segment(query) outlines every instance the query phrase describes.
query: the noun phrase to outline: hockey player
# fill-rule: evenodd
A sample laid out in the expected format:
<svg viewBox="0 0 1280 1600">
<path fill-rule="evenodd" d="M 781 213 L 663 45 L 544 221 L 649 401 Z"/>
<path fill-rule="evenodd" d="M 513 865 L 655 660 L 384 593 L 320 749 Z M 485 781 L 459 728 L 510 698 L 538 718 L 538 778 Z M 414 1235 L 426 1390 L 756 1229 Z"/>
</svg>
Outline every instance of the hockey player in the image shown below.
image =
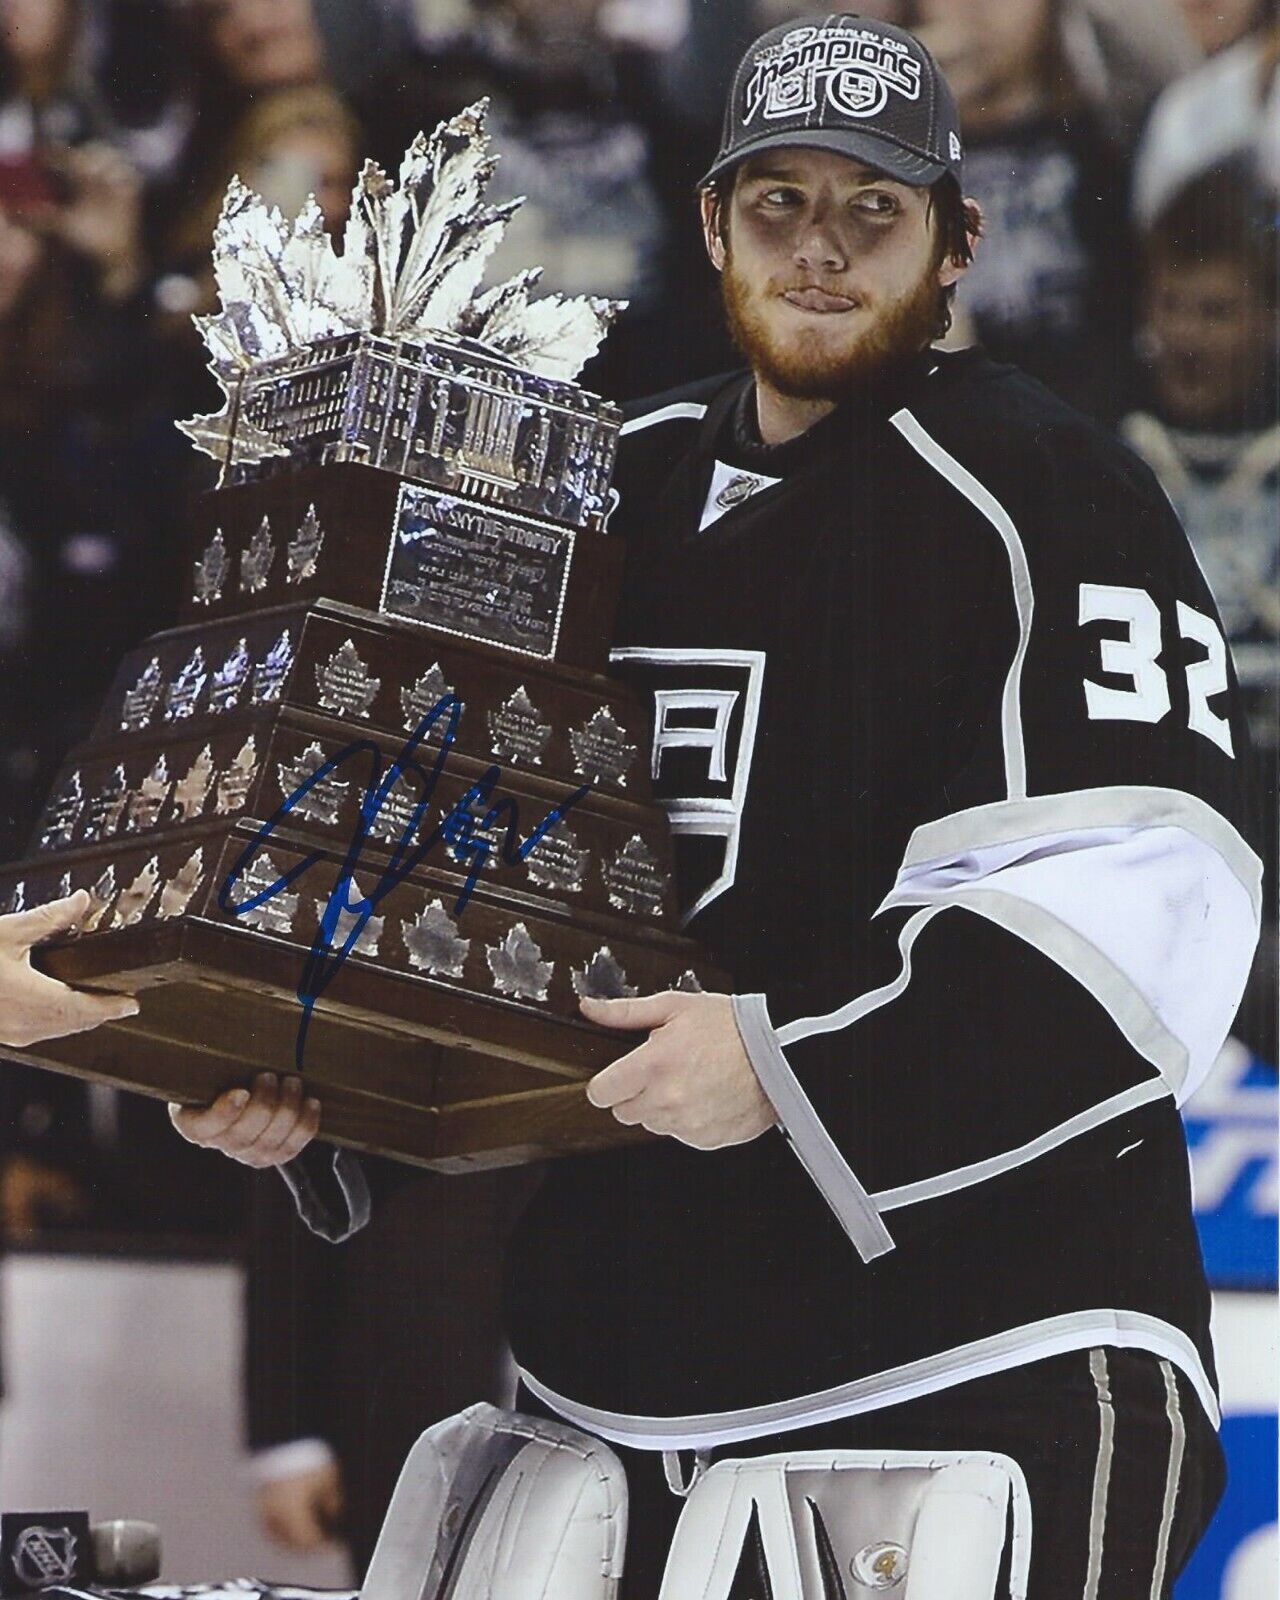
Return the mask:
<svg viewBox="0 0 1280 1600">
<path fill-rule="evenodd" d="M 978 230 L 962 192 L 962 141 L 948 88 L 919 42 L 892 26 L 844 15 L 773 29 L 748 50 L 733 80 L 721 148 L 701 190 L 705 239 L 748 370 L 637 406 L 624 425 L 613 527 L 629 544 L 616 667 L 652 697 L 654 783 L 671 808 L 690 929 L 735 980 L 734 996 L 674 994 L 583 1004 L 591 1020 L 649 1036 L 591 1082 L 590 1098 L 617 1118 L 663 1136 L 639 1147 L 553 1163 L 510 1251 L 509 1322 L 526 1411 L 543 1411 L 614 1443 L 628 1466 L 632 1509 L 625 1594 L 654 1597 L 676 1513 L 674 1453 L 747 1455 L 799 1448 L 989 1449 L 1015 1458 L 1031 1490 L 1033 1600 L 1167 1595 L 1222 1490 L 1214 1366 L 1177 1101 L 1205 1074 L 1229 1028 L 1258 934 L 1259 868 L 1244 790 L 1244 723 L 1214 604 L 1165 497 L 1133 455 L 1016 370 L 932 349 Z M 263 1165 L 297 1153 L 316 1125 L 295 1086 L 176 1115 L 185 1134 Z M 349 1155 L 333 1161 L 357 1225 L 363 1200 Z M 318 1188 L 296 1160 L 285 1171 L 314 1215 Z"/>
</svg>

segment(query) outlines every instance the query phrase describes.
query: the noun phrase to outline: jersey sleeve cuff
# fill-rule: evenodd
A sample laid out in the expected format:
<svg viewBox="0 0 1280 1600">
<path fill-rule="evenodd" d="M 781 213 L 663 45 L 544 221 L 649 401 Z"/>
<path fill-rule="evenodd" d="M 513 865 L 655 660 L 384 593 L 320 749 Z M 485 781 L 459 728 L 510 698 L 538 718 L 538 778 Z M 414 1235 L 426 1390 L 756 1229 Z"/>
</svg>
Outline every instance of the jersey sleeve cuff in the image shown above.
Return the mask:
<svg viewBox="0 0 1280 1600">
<path fill-rule="evenodd" d="M 732 996 L 734 1017 L 747 1055 L 764 1091 L 772 1102 L 787 1140 L 865 1263 L 894 1249 L 894 1242 L 872 1199 L 851 1169 L 819 1118 L 786 1059 L 770 1019 L 764 994 Z"/>
<path fill-rule="evenodd" d="M 339 1149 L 322 1152 L 309 1150 L 278 1169 L 293 1198 L 299 1216 L 309 1230 L 332 1244 L 344 1242 L 368 1223 L 372 1207 L 368 1182 L 358 1158 L 350 1151 Z"/>
</svg>

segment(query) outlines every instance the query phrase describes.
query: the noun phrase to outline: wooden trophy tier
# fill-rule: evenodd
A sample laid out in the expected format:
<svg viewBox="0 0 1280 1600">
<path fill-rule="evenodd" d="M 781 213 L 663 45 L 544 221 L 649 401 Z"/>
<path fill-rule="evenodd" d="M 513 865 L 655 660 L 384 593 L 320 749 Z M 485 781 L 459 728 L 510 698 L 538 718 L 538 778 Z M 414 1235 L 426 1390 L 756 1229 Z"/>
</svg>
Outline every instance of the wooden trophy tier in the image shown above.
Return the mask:
<svg viewBox="0 0 1280 1600">
<path fill-rule="evenodd" d="M 79 938 L 44 948 L 40 964 L 69 983 L 139 992 L 141 1013 L 126 1023 L 38 1046 L 28 1054 L 46 1065 L 188 1103 L 202 1103 L 262 1070 L 295 1071 L 304 993 L 313 1004 L 300 1065 L 306 1088 L 321 1100 L 323 1138 L 449 1170 L 516 1161 L 635 1137 L 586 1101 L 582 1081 L 623 1051 L 625 1040 L 583 1022 L 578 998 L 724 986 L 678 927 L 667 819 L 649 792 L 645 715 L 625 687 L 585 667 L 606 657 L 600 615 L 610 620 L 620 552 L 603 534 L 559 528 L 573 548 L 538 547 L 534 570 L 500 567 L 519 546 L 512 529 L 476 533 L 502 603 L 571 570 L 553 624 L 568 661 L 477 634 L 504 626 L 466 570 L 445 597 L 443 627 L 377 611 L 403 524 L 402 482 L 376 469 L 336 465 L 217 492 L 200 512 L 187 624 L 150 640 L 122 664 L 90 739 L 64 763 L 27 860 L 0 870 L 0 904 L 31 905 L 85 887 L 92 907 Z M 473 603 L 479 619 L 470 633 L 453 625 Z M 536 615 L 528 637 L 546 635 Z"/>
<path fill-rule="evenodd" d="M 593 528 L 551 523 L 376 468 L 351 463 L 311 467 L 206 494 L 196 505 L 189 586 L 179 620 L 196 623 L 324 596 L 526 657 L 598 673 L 606 670 L 624 553 L 621 541 Z"/>
</svg>

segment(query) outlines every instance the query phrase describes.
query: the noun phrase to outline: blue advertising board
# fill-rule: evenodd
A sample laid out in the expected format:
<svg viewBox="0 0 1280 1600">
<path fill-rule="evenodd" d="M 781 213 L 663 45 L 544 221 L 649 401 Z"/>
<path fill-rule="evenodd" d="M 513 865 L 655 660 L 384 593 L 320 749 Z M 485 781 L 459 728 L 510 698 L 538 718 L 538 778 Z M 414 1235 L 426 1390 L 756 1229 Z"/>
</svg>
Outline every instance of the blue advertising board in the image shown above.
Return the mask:
<svg viewBox="0 0 1280 1600">
<path fill-rule="evenodd" d="M 1190 1152 L 1197 1221 L 1210 1284 L 1215 1288 L 1277 1290 L 1278 1120 L 1280 1099 L 1276 1070 L 1230 1042 L 1207 1081 L 1183 1109 Z"/>
<path fill-rule="evenodd" d="M 1221 1436 L 1228 1463 L 1227 1490 L 1210 1527 L 1175 1587 L 1176 1600 L 1274 1600 L 1280 1592 L 1280 1532 L 1277 1528 L 1277 1399 L 1280 1388 L 1280 1308 L 1277 1303 L 1277 1218 L 1280 1097 L 1276 1069 L 1229 1042 L 1209 1080 L 1184 1108 L 1198 1225 L 1210 1284 L 1214 1290 L 1214 1334 L 1220 1375 L 1223 1420 Z"/>
</svg>

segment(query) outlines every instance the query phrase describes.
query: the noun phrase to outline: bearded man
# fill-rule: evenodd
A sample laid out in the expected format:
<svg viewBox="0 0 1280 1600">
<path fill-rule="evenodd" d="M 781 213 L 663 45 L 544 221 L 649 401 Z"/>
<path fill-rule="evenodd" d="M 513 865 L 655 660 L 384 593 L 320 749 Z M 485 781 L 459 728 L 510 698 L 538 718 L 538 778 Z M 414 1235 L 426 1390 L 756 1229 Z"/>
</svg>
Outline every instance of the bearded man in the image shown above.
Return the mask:
<svg viewBox="0 0 1280 1600">
<path fill-rule="evenodd" d="M 591 1021 L 649 1035 L 590 1083 L 595 1104 L 660 1136 L 642 1145 L 554 1163 L 510 1249 L 508 1312 L 524 1407 L 611 1441 L 628 1466 L 632 1513 L 624 1594 L 654 1597 L 677 1511 L 671 1458 L 847 1448 L 1002 1451 L 1020 1465 L 1031 1496 L 1031 1597 L 1166 1596 L 1222 1490 L 1213 1358 L 1177 1100 L 1207 1071 L 1231 1023 L 1257 936 L 1259 869 L 1241 777 L 1246 735 L 1214 605 L 1167 501 L 1135 457 L 1029 379 L 974 352 L 933 351 L 980 228 L 963 196 L 961 136 L 948 87 L 917 40 L 889 25 L 841 14 L 768 32 L 740 63 L 701 201 L 706 242 L 748 370 L 639 405 L 624 423 L 612 526 L 629 548 L 615 666 L 652 700 L 654 785 L 670 809 L 689 928 L 734 980 L 735 992 L 582 1002 Z M 288 1173 L 314 1219 L 316 1191 L 295 1160 L 317 1117 L 289 1084 L 177 1117 L 187 1135 Z"/>
</svg>

